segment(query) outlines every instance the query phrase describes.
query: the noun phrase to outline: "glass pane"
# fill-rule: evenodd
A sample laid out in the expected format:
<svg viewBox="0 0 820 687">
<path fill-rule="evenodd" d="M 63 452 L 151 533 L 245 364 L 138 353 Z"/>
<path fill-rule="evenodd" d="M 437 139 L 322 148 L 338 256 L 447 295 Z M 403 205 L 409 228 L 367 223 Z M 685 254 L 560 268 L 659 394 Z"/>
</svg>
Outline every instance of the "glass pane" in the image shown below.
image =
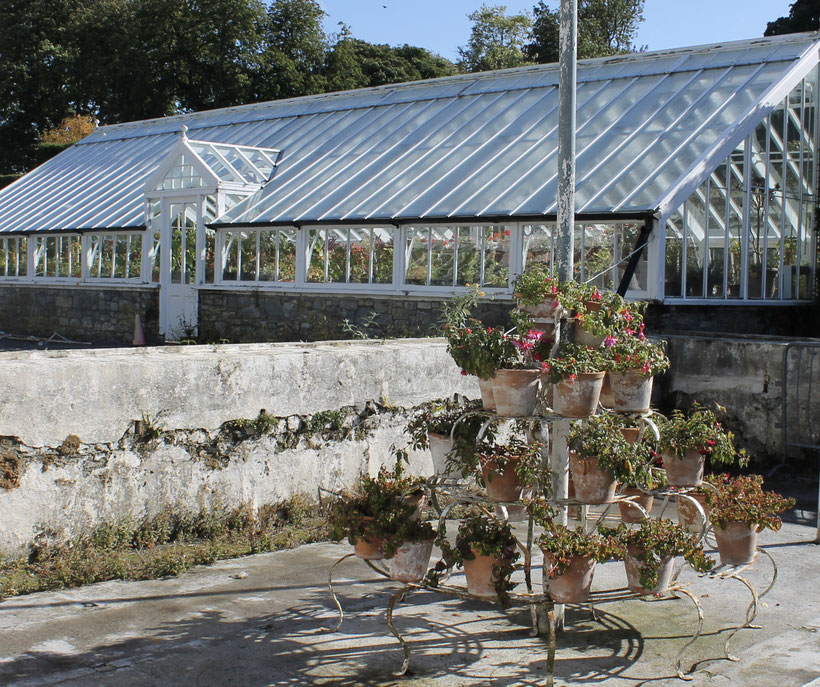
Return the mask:
<svg viewBox="0 0 820 687">
<path fill-rule="evenodd" d="M 284 229 L 278 231 L 278 281 L 291 282 L 295 281 L 296 265 L 296 229 Z"/>
<path fill-rule="evenodd" d="M 149 252 L 149 262 L 151 266 L 151 281 L 157 284 L 160 280 L 162 257 L 160 247 L 161 249 L 161 235 L 159 229 L 153 232 L 151 248 Z"/>
<path fill-rule="evenodd" d="M 702 185 L 687 201 L 686 223 L 687 227 L 686 264 L 686 297 L 703 297 L 703 279 L 705 236 L 705 189 Z"/>
<path fill-rule="evenodd" d="M 430 249 L 431 273 L 430 284 L 436 286 L 450 286 L 454 285 L 455 232 L 452 227 L 430 227 Z"/>
<path fill-rule="evenodd" d="M 501 225 L 485 227 L 484 269 L 483 286 L 507 288 L 509 281 L 509 272 L 510 232 L 509 227 Z"/>
<path fill-rule="evenodd" d="M 240 281 L 256 281 L 257 251 L 257 232 L 249 232 L 245 231 L 240 233 L 241 247 L 241 256 Z"/>
<path fill-rule="evenodd" d="M 584 225 L 576 223 L 574 227 L 573 256 L 573 277 L 575 281 L 585 281 L 584 249 L 585 241 L 585 234 Z"/>
<path fill-rule="evenodd" d="M 278 232 L 274 230 L 264 230 L 259 232 L 259 281 L 276 281 L 277 277 L 277 236 Z"/>
<path fill-rule="evenodd" d="M 371 229 L 352 228 L 349 230 L 350 236 L 350 283 L 370 283 L 370 253 L 371 241 L 370 239 Z"/>
<path fill-rule="evenodd" d="M 528 225 L 523 227 L 523 267 L 525 268 L 532 261 L 551 265 L 551 261 L 553 250 L 554 223 L 544 225 Z"/>
<path fill-rule="evenodd" d="M 58 245 L 57 237 L 46 237 L 45 241 L 46 261 L 46 272 L 45 276 L 50 277 L 57 277 Z"/>
<path fill-rule="evenodd" d="M 141 234 L 132 234 L 128 236 L 130 240 L 129 253 L 129 260 L 128 264 L 127 277 L 131 279 L 141 279 L 142 238 Z"/>
<path fill-rule="evenodd" d="M 727 193 L 725 188 L 710 183 L 709 200 L 708 229 L 708 252 L 707 297 L 724 298 L 724 259 L 726 247 L 726 227 Z"/>
<path fill-rule="evenodd" d="M 115 260 L 113 277 L 123 279 L 127 278 L 127 273 L 129 256 L 128 249 L 128 243 L 129 237 L 125 235 L 118 235 L 114 236 L 115 244 L 114 260 Z"/>
<path fill-rule="evenodd" d="M 801 240 L 799 244 L 800 256 L 799 263 L 798 292 L 799 298 L 804 299 L 812 298 L 813 293 L 812 268 L 813 262 L 812 255 L 812 251 L 814 231 L 814 205 L 806 202 L 803 207 L 803 214 L 801 236 Z"/>
<path fill-rule="evenodd" d="M 184 205 L 180 204 L 170 204 L 170 211 L 171 241 L 171 282 L 177 284 L 182 283 L 182 277 L 184 266 L 184 227 L 185 223 L 184 212 Z"/>
<path fill-rule="evenodd" d="M 327 272 L 328 278 L 328 282 L 335 283 L 344 283 L 348 281 L 348 228 L 326 228 L 328 264 Z"/>
<path fill-rule="evenodd" d="M 459 226 L 458 231 L 458 256 L 457 285 L 462 286 L 479 283 L 481 266 L 480 261 L 480 235 L 481 227 Z"/>
<path fill-rule="evenodd" d="M 602 290 L 614 290 L 613 283 L 614 279 L 612 267 L 614 263 L 614 243 L 615 233 L 612 225 L 602 224 L 585 224 L 584 229 L 584 281 L 594 285 Z"/>
<path fill-rule="evenodd" d="M 197 206 L 194 204 L 185 204 L 185 254 L 184 283 L 188 284 L 192 284 L 196 283 L 196 276 L 197 254 L 196 245 L 197 234 L 196 230 L 197 220 Z"/>
<path fill-rule="evenodd" d="M 215 277 L 215 262 L 216 240 L 216 230 L 205 227 L 205 251 L 204 264 L 205 272 L 204 283 L 213 284 Z"/>
<path fill-rule="evenodd" d="M 682 238 L 683 230 L 682 209 L 670 216 L 666 225 L 665 268 L 665 279 L 664 294 L 669 297 L 677 298 L 682 296 Z"/>
<path fill-rule="evenodd" d="M 46 272 L 46 247 L 44 238 L 39 236 L 34 238 L 34 277 L 44 277 Z"/>
<path fill-rule="evenodd" d="M 325 238 L 324 229 L 311 229 L 308 231 L 306 251 L 306 280 L 309 282 L 325 282 Z"/>
<path fill-rule="evenodd" d="M 238 279 L 238 254 L 239 234 L 235 232 L 225 232 L 224 237 L 224 248 L 225 262 L 223 268 L 222 280 L 235 281 Z"/>
<path fill-rule="evenodd" d="M 766 278 L 763 286 L 765 290 L 764 297 L 771 298 L 779 295 L 779 287 L 781 248 L 780 240 L 782 231 L 783 212 L 782 207 L 782 191 L 771 191 L 768 206 L 768 216 L 765 253 L 766 261 Z"/>
<path fill-rule="evenodd" d="M 429 227 L 407 227 L 406 232 L 405 263 L 405 283 L 416 285 L 427 285 L 428 247 Z"/>
<path fill-rule="evenodd" d="M 396 231 L 392 228 L 380 228 L 373 228 L 373 265 L 372 269 L 373 277 L 373 283 L 382 284 L 393 284 L 394 233 Z"/>
<path fill-rule="evenodd" d="M 618 269 L 613 271 L 617 273 L 617 278 L 613 282 L 613 290 L 618 287 L 629 262 L 628 258 L 634 249 L 641 232 L 642 226 L 638 224 L 625 223 L 614 225 L 615 235 L 616 260 L 620 263 Z M 632 278 L 627 288 L 631 290 L 645 291 L 647 288 L 648 250 L 644 247 Z"/>
</svg>

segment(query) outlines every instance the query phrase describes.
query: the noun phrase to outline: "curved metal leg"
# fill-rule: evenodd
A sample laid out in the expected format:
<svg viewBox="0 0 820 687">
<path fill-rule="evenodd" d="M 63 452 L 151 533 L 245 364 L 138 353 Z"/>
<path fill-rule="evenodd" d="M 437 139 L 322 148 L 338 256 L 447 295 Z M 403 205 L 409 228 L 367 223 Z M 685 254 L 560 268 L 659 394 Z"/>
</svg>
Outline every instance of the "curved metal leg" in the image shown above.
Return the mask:
<svg viewBox="0 0 820 687">
<path fill-rule="evenodd" d="M 681 648 L 676 657 L 675 662 L 676 673 L 679 678 L 685 680 L 693 680 L 693 676 L 684 674 L 681 669 L 681 663 L 683 654 L 698 638 L 702 631 L 704 619 L 702 608 L 698 600 L 689 590 L 683 588 L 679 588 L 674 591 L 683 594 L 689 598 L 695 606 L 698 614 L 698 622 L 696 630 L 691 639 Z"/>
<path fill-rule="evenodd" d="M 349 553 L 337 560 L 330 569 L 328 579 L 328 587 L 331 597 L 337 608 L 339 615 L 338 623 L 332 628 L 319 628 L 319 631 L 324 632 L 336 632 L 340 627 L 344 618 L 343 610 L 333 588 L 333 574 L 337 566 L 347 559 L 357 554 L 354 553 Z"/>
<path fill-rule="evenodd" d="M 730 654 L 729 649 L 729 642 L 734 635 L 741 629 L 760 629 L 760 626 L 751 625 L 756 615 L 759 598 L 755 589 L 746 579 L 736 574 L 730 574 L 725 577 L 738 580 L 744 584 L 749 590 L 752 596 L 752 600 L 746 612 L 746 620 L 743 625 L 730 628 L 726 628 L 730 631 L 724 642 L 724 648 L 725 658 L 734 662 L 739 662 L 739 658 Z"/>
<path fill-rule="evenodd" d="M 554 673 L 556 646 L 556 615 L 553 607 L 549 607 L 547 612 L 548 622 L 548 651 L 546 673 L 546 687 L 553 687 L 554 683 Z"/>
<path fill-rule="evenodd" d="M 403 676 L 409 668 L 410 656 L 410 649 L 408 644 L 395 628 L 393 621 L 393 613 L 395 606 L 398 602 L 403 601 L 407 594 L 410 590 L 410 586 L 405 586 L 392 595 L 387 608 L 386 618 L 388 627 L 400 643 L 402 647 L 404 658 L 400 671 L 393 674 L 398 677 Z"/>
<path fill-rule="evenodd" d="M 771 563 L 773 569 L 772 578 L 769 584 L 763 592 L 758 595 L 758 599 L 763 599 L 773 587 L 777 578 L 778 571 L 777 566 L 774 559 L 768 551 L 759 547 L 757 552 L 765 554 Z"/>
</svg>

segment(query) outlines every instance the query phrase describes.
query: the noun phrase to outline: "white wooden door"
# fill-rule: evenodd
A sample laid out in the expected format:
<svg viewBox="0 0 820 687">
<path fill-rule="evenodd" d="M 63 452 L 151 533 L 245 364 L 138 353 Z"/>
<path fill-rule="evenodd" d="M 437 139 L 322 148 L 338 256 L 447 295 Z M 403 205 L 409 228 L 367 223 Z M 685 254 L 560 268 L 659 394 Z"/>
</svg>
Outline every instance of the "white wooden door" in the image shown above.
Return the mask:
<svg viewBox="0 0 820 687">
<path fill-rule="evenodd" d="M 192 197 L 168 199 L 163 200 L 163 214 L 161 245 L 160 310 L 160 327 L 167 341 L 196 336 L 198 315 L 196 284 L 197 280 L 197 241 L 198 227 L 201 222 L 198 199 Z"/>
</svg>

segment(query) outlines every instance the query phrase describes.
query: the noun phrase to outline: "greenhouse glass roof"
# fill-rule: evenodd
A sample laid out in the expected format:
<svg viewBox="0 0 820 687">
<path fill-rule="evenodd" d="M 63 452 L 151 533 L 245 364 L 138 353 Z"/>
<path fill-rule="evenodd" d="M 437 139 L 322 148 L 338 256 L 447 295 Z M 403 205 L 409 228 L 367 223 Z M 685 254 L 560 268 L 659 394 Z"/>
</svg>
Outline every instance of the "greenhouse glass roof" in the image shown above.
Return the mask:
<svg viewBox="0 0 820 687">
<path fill-rule="evenodd" d="M 226 169 L 225 181 L 236 173 L 247 181 L 251 166 L 260 171 L 252 180 L 260 190 L 218 219 L 219 224 L 302 224 L 318 222 L 378 222 L 551 217 L 556 213 L 558 65 L 537 66 L 286 100 L 104 127 L 0 192 L 0 231 L 49 231 L 136 227 L 144 224 L 144 186 L 177 142 L 184 124 L 194 142 L 215 153 L 207 165 Z M 818 62 L 819 35 L 810 33 L 578 62 L 576 212 L 587 215 L 641 215 L 672 210 L 754 127 Z M 281 150 L 275 177 L 266 182 L 273 170 L 248 155 L 243 147 Z M 250 167 L 223 166 L 225 145 L 233 145 Z"/>
</svg>

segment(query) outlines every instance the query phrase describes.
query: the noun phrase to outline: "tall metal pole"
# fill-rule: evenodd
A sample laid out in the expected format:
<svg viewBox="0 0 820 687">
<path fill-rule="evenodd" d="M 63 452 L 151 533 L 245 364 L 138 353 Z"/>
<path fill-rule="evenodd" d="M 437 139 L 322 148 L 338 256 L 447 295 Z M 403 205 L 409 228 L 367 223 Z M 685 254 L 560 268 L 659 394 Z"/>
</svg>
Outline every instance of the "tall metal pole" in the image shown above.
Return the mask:
<svg viewBox="0 0 820 687">
<path fill-rule="evenodd" d="M 577 39 L 577 0 L 561 0 L 559 19 L 560 26 L 559 97 L 558 183 L 557 214 L 558 235 L 557 248 L 557 276 L 560 281 L 569 281 L 573 278 L 575 194 L 576 75 Z M 553 422 L 552 428 L 551 455 L 554 496 L 562 500 L 568 498 L 568 480 L 569 454 L 566 440 L 570 429 L 569 420 L 561 419 Z M 564 629 L 564 604 L 556 604 L 554 616 L 557 629 Z M 558 521 L 567 524 L 567 509 L 565 505 L 559 512 Z M 544 585 L 547 585 L 547 567 L 544 566 Z"/>
</svg>

